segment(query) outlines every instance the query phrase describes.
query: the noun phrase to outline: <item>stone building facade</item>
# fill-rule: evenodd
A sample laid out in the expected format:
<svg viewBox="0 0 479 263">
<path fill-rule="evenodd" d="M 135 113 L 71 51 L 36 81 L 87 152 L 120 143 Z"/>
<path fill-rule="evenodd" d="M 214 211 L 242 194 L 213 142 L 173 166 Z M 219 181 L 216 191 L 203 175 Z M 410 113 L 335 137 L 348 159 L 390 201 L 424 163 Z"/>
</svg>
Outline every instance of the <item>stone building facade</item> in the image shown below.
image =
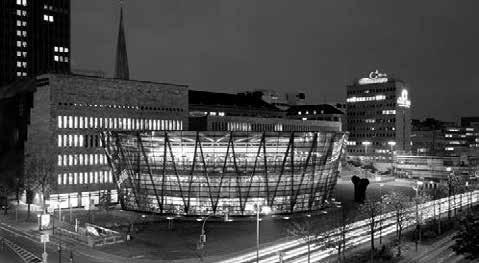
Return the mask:
<svg viewBox="0 0 479 263">
<path fill-rule="evenodd" d="M 188 95 L 187 86 L 173 84 L 99 78 L 74 75 L 49 74 L 37 76 L 33 96 L 33 104 L 30 115 L 30 122 L 27 127 L 27 137 L 25 143 L 25 188 L 36 186 L 38 201 L 45 195 L 44 199 L 60 202 L 62 207 L 97 205 L 103 193 L 116 202 L 116 187 L 105 155 L 100 131 L 110 130 L 115 131 L 144 131 L 183 130 L 188 128 Z M 49 187 L 44 191 L 40 190 L 43 184 L 38 182 L 42 182 Z"/>
</svg>

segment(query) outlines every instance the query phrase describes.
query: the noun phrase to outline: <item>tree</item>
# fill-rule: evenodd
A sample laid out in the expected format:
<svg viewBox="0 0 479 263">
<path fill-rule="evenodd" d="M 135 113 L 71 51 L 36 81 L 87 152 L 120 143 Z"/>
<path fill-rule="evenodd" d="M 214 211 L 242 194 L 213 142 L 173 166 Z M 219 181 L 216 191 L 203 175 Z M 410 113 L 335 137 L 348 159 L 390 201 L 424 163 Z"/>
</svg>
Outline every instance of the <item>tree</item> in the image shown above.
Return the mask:
<svg viewBox="0 0 479 263">
<path fill-rule="evenodd" d="M 433 214 L 433 222 L 438 225 L 437 226 L 437 232 L 440 236 L 441 232 L 441 212 L 442 214 L 441 208 L 441 204 L 437 205 L 438 210 L 436 219 L 436 208 L 437 200 L 445 197 L 448 196 L 448 191 L 446 186 L 439 184 L 433 188 L 429 188 L 424 190 L 424 193 L 429 196 L 430 196 L 432 200 L 434 213 Z"/>
<path fill-rule="evenodd" d="M 324 245 L 327 248 L 334 248 L 337 253 L 337 262 L 345 262 L 346 233 L 347 234 L 351 228 L 349 224 L 351 220 L 347 217 L 345 211 L 344 207 L 337 207 L 341 209 L 332 215 L 334 216 L 329 217 L 325 223 L 325 225 L 331 226 L 332 229 L 335 229 L 335 231 L 328 231 L 320 233 L 317 241 Z M 349 236 L 349 238 L 354 238 L 353 236 Z M 340 258 L 342 254 L 342 259 Z"/>
<path fill-rule="evenodd" d="M 397 246 L 398 250 L 397 255 L 401 257 L 402 233 L 404 229 L 412 218 L 409 210 L 411 203 L 409 197 L 401 193 L 394 192 L 386 194 L 384 198 L 384 204 L 395 214 L 396 228 L 396 234 Z"/>
<path fill-rule="evenodd" d="M 109 191 L 103 190 L 104 191 L 100 191 L 99 202 L 99 207 L 105 211 L 107 213 L 112 209 L 111 202 L 111 195 Z"/>
<path fill-rule="evenodd" d="M 479 258 L 479 215 L 476 211 L 476 213 L 467 215 L 459 221 L 459 229 L 458 233 L 454 236 L 455 242 L 451 247 L 457 254 L 464 254 L 466 259 L 474 260 Z"/>
<path fill-rule="evenodd" d="M 375 247 L 374 240 L 374 236 L 376 229 L 377 225 L 380 221 L 376 218 L 381 212 L 381 206 L 380 202 L 371 200 L 367 200 L 362 204 L 361 204 L 359 208 L 360 214 L 364 215 L 366 218 L 370 229 L 371 255 L 371 261 L 372 263 L 374 259 Z"/>
<path fill-rule="evenodd" d="M 318 231 L 317 228 L 310 217 L 309 219 L 309 217 L 305 219 L 297 219 L 291 222 L 288 228 L 287 229 L 288 234 L 294 237 L 301 239 L 306 242 L 308 251 L 307 253 L 308 259 L 308 263 L 310 263 L 310 254 L 312 241 L 316 239 Z"/>
<path fill-rule="evenodd" d="M 423 192 L 422 192 L 419 194 L 413 199 L 415 204 L 415 212 L 416 232 L 416 237 L 415 242 L 416 252 L 418 248 L 418 242 L 421 242 L 421 225 L 423 220 L 422 209 L 419 209 L 419 206 L 432 198 Z"/>
<path fill-rule="evenodd" d="M 7 173 L 1 176 L 0 177 L 0 208 L 4 208 L 4 214 L 7 215 L 8 207 L 8 199 L 9 195 L 15 187 L 15 181 L 14 177 Z"/>
<path fill-rule="evenodd" d="M 43 212 L 44 214 L 46 209 L 45 200 L 47 197 L 51 190 L 52 182 L 52 178 L 53 164 L 46 154 L 39 153 L 34 157 L 29 157 L 26 162 L 26 171 L 25 186 L 27 194 L 27 198 L 28 210 L 27 218 L 31 217 L 30 216 L 30 205 L 33 201 L 34 192 L 41 192 L 41 203 Z"/>
</svg>

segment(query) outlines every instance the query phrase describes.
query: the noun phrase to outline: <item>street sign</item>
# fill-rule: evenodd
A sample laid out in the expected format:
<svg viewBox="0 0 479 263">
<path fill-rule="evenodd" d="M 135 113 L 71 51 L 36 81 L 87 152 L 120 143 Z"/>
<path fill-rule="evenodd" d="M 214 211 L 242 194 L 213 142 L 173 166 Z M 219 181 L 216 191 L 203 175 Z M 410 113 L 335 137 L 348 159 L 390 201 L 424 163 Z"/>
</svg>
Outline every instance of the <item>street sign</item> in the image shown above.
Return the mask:
<svg viewBox="0 0 479 263">
<path fill-rule="evenodd" d="M 54 207 L 53 206 L 49 206 L 47 209 L 47 212 L 50 213 L 54 213 Z"/>
<path fill-rule="evenodd" d="M 49 238 L 49 234 L 48 233 L 46 234 L 42 234 L 40 240 L 41 238 L 41 243 L 45 243 L 50 242 Z"/>
</svg>

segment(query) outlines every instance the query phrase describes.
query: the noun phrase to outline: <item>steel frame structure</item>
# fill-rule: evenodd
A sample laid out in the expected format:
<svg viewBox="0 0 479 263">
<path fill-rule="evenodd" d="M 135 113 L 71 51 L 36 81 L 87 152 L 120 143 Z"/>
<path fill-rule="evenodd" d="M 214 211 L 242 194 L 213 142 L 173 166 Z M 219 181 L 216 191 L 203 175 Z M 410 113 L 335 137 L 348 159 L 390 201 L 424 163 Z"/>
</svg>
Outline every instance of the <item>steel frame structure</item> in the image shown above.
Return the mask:
<svg viewBox="0 0 479 263">
<path fill-rule="evenodd" d="M 172 132 L 168 131 L 156 132 L 124 132 L 104 131 L 102 136 L 108 161 L 113 170 L 114 180 L 118 189 L 118 197 L 123 209 L 168 214 L 198 215 L 225 214 L 241 216 L 255 214 L 254 205 L 258 203 L 270 206 L 274 213 L 284 213 L 305 212 L 321 209 L 330 197 L 336 183 L 339 163 L 346 139 L 346 134 L 337 132 L 207 132 L 185 131 Z"/>
</svg>

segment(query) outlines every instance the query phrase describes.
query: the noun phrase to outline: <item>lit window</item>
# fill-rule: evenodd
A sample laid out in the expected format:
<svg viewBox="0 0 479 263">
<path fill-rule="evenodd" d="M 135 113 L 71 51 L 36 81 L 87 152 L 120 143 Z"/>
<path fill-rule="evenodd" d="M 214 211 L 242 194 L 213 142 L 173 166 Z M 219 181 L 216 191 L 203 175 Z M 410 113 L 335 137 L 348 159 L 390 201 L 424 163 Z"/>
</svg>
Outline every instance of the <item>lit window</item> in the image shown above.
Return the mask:
<svg viewBox="0 0 479 263">
<path fill-rule="evenodd" d="M 59 52 L 63 52 L 63 47 L 60 47 L 58 48 Z"/>
<path fill-rule="evenodd" d="M 45 21 L 49 21 L 49 16 L 45 14 L 43 16 L 43 20 Z"/>
<path fill-rule="evenodd" d="M 63 161 L 63 166 L 67 166 L 67 160 L 68 162 L 67 157 L 67 155 L 63 155 L 62 157 Z"/>
<path fill-rule="evenodd" d="M 68 165 L 71 166 L 73 165 L 73 155 L 68 155 Z"/>
<path fill-rule="evenodd" d="M 62 166 L 63 160 L 62 159 L 62 155 L 58 155 L 58 166 Z"/>
<path fill-rule="evenodd" d="M 27 6 L 27 0 L 22 0 L 22 4 L 23 6 Z"/>
<path fill-rule="evenodd" d="M 89 175 L 89 182 L 90 184 L 94 182 L 94 181 L 93 178 L 94 180 L 93 176 L 93 172 L 90 172 Z"/>
<path fill-rule="evenodd" d="M 17 0 L 16 3 L 17 5 L 21 5 L 21 0 Z"/>
<path fill-rule="evenodd" d="M 68 184 L 73 184 L 73 175 L 74 174 L 70 173 L 68 175 Z"/>
<path fill-rule="evenodd" d="M 59 56 L 55 55 L 54 56 L 54 61 L 59 61 Z"/>
<path fill-rule="evenodd" d="M 74 180 L 73 184 L 78 184 L 78 173 L 74 173 Z"/>
<path fill-rule="evenodd" d="M 94 160 L 93 162 L 94 158 L 93 154 L 89 154 L 89 164 L 92 165 L 94 164 Z"/>
<path fill-rule="evenodd" d="M 73 116 L 68 116 L 68 128 L 73 128 Z"/>
<path fill-rule="evenodd" d="M 99 176 L 97 171 L 95 171 L 94 174 L 94 183 L 98 183 L 99 179 Z"/>
<path fill-rule="evenodd" d="M 65 53 L 69 52 L 69 49 L 65 47 L 64 50 L 64 52 L 67 52 Z"/>
<path fill-rule="evenodd" d="M 79 136 L 78 141 L 79 139 L 79 145 L 77 146 L 83 147 L 84 143 L 84 139 L 83 135 L 77 135 Z"/>
<path fill-rule="evenodd" d="M 78 181 L 79 184 L 83 184 L 83 173 L 79 173 L 78 176 L 79 176 Z"/>
<path fill-rule="evenodd" d="M 22 25 L 24 28 L 27 24 L 27 22 L 26 21 L 22 21 Z"/>
<path fill-rule="evenodd" d="M 57 184 L 60 185 L 62 184 L 62 174 L 58 174 L 57 179 Z"/>
<path fill-rule="evenodd" d="M 58 147 L 61 147 L 62 145 L 62 135 L 58 135 L 57 137 L 58 143 Z"/>
<path fill-rule="evenodd" d="M 73 135 L 69 134 L 71 135 L 68 135 L 68 146 L 71 147 L 73 146 Z"/>
</svg>

